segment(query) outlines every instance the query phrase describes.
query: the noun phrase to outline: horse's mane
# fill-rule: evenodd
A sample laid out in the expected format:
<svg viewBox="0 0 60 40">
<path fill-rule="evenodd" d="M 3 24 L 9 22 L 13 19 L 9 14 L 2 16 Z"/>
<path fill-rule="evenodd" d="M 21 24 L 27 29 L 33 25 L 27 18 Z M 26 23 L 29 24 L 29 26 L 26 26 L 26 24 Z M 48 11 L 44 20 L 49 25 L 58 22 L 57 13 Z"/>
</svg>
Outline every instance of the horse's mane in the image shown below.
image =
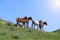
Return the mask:
<svg viewBox="0 0 60 40">
<path fill-rule="evenodd" d="M 28 16 L 23 17 L 26 19 L 27 17 Z"/>
<path fill-rule="evenodd" d="M 42 21 L 42 20 L 38 20 L 40 24 Z"/>
</svg>

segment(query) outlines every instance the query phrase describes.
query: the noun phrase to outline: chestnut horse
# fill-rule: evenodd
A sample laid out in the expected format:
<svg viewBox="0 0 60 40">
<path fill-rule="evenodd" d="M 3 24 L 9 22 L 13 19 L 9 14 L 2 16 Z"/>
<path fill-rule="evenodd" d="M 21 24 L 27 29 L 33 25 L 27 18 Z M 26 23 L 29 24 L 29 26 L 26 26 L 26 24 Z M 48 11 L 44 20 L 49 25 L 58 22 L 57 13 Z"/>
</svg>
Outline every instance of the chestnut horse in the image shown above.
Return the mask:
<svg viewBox="0 0 60 40">
<path fill-rule="evenodd" d="M 17 25 L 18 24 L 20 23 L 18 22 L 23 23 L 23 25 L 24 27 L 26 22 L 27 26 L 28 29 L 28 26 L 29 20 L 32 20 L 32 17 L 27 18 L 27 16 L 23 18 L 18 18 L 20 17 L 16 18 Z"/>
<path fill-rule="evenodd" d="M 43 30 L 44 25 L 47 25 L 47 22 L 42 22 L 42 20 L 38 21 L 40 20 L 35 21 L 37 20 L 33 20 L 32 23 L 32 29 L 34 24 L 34 28 L 35 30 L 35 25 L 37 25 L 37 30 L 39 25 L 40 31 L 42 29 Z"/>
</svg>

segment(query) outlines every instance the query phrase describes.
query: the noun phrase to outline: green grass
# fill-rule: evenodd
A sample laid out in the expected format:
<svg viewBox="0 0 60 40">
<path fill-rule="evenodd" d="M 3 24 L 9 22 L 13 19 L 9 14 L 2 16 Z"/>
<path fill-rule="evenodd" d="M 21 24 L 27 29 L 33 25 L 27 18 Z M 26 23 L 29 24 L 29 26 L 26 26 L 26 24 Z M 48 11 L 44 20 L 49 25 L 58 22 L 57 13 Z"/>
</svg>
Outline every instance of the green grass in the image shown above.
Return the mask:
<svg viewBox="0 0 60 40">
<path fill-rule="evenodd" d="M 60 31 L 49 32 L 37 31 L 39 30 L 28 28 L 30 29 L 23 28 L 15 27 L 11 25 L 7 25 L 6 23 L 8 22 L 0 20 L 0 40 L 60 40 L 60 34 L 57 33 L 60 33 Z"/>
<path fill-rule="evenodd" d="M 60 29 L 53 31 L 53 33 L 57 33 L 60 34 Z"/>
</svg>

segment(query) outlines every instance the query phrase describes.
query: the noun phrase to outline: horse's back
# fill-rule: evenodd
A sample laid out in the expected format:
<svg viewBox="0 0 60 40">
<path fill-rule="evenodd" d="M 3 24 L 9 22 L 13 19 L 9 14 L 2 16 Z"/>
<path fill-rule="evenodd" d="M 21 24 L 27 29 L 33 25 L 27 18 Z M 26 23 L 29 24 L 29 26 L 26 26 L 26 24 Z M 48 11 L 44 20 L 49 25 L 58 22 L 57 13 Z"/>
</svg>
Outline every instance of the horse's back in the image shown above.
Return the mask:
<svg viewBox="0 0 60 40">
<path fill-rule="evenodd" d="M 34 20 L 35 23 L 39 25 L 39 24 L 38 20 Z"/>
<path fill-rule="evenodd" d="M 18 17 L 17 19 L 16 17 L 16 21 L 20 21 L 22 19 Z"/>
<path fill-rule="evenodd" d="M 19 22 L 24 22 L 22 23 L 28 22 L 28 19 L 26 18 L 18 18 L 20 17 L 16 18 L 16 21 Z"/>
</svg>

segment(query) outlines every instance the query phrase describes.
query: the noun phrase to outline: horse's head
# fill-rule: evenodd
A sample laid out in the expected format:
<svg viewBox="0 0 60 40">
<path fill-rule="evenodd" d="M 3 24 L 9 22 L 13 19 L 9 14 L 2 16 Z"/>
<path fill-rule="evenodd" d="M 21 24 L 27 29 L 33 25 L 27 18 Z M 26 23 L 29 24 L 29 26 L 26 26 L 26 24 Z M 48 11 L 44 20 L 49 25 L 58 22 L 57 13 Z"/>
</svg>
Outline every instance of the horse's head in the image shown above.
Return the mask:
<svg viewBox="0 0 60 40">
<path fill-rule="evenodd" d="M 27 16 L 23 17 L 26 19 L 27 19 Z"/>
<path fill-rule="evenodd" d="M 29 17 L 28 20 L 32 20 L 32 17 Z"/>
<path fill-rule="evenodd" d="M 42 20 L 38 20 L 40 24 L 42 21 Z"/>
<path fill-rule="evenodd" d="M 43 22 L 43 25 L 44 23 L 47 27 L 47 22 Z"/>
</svg>

